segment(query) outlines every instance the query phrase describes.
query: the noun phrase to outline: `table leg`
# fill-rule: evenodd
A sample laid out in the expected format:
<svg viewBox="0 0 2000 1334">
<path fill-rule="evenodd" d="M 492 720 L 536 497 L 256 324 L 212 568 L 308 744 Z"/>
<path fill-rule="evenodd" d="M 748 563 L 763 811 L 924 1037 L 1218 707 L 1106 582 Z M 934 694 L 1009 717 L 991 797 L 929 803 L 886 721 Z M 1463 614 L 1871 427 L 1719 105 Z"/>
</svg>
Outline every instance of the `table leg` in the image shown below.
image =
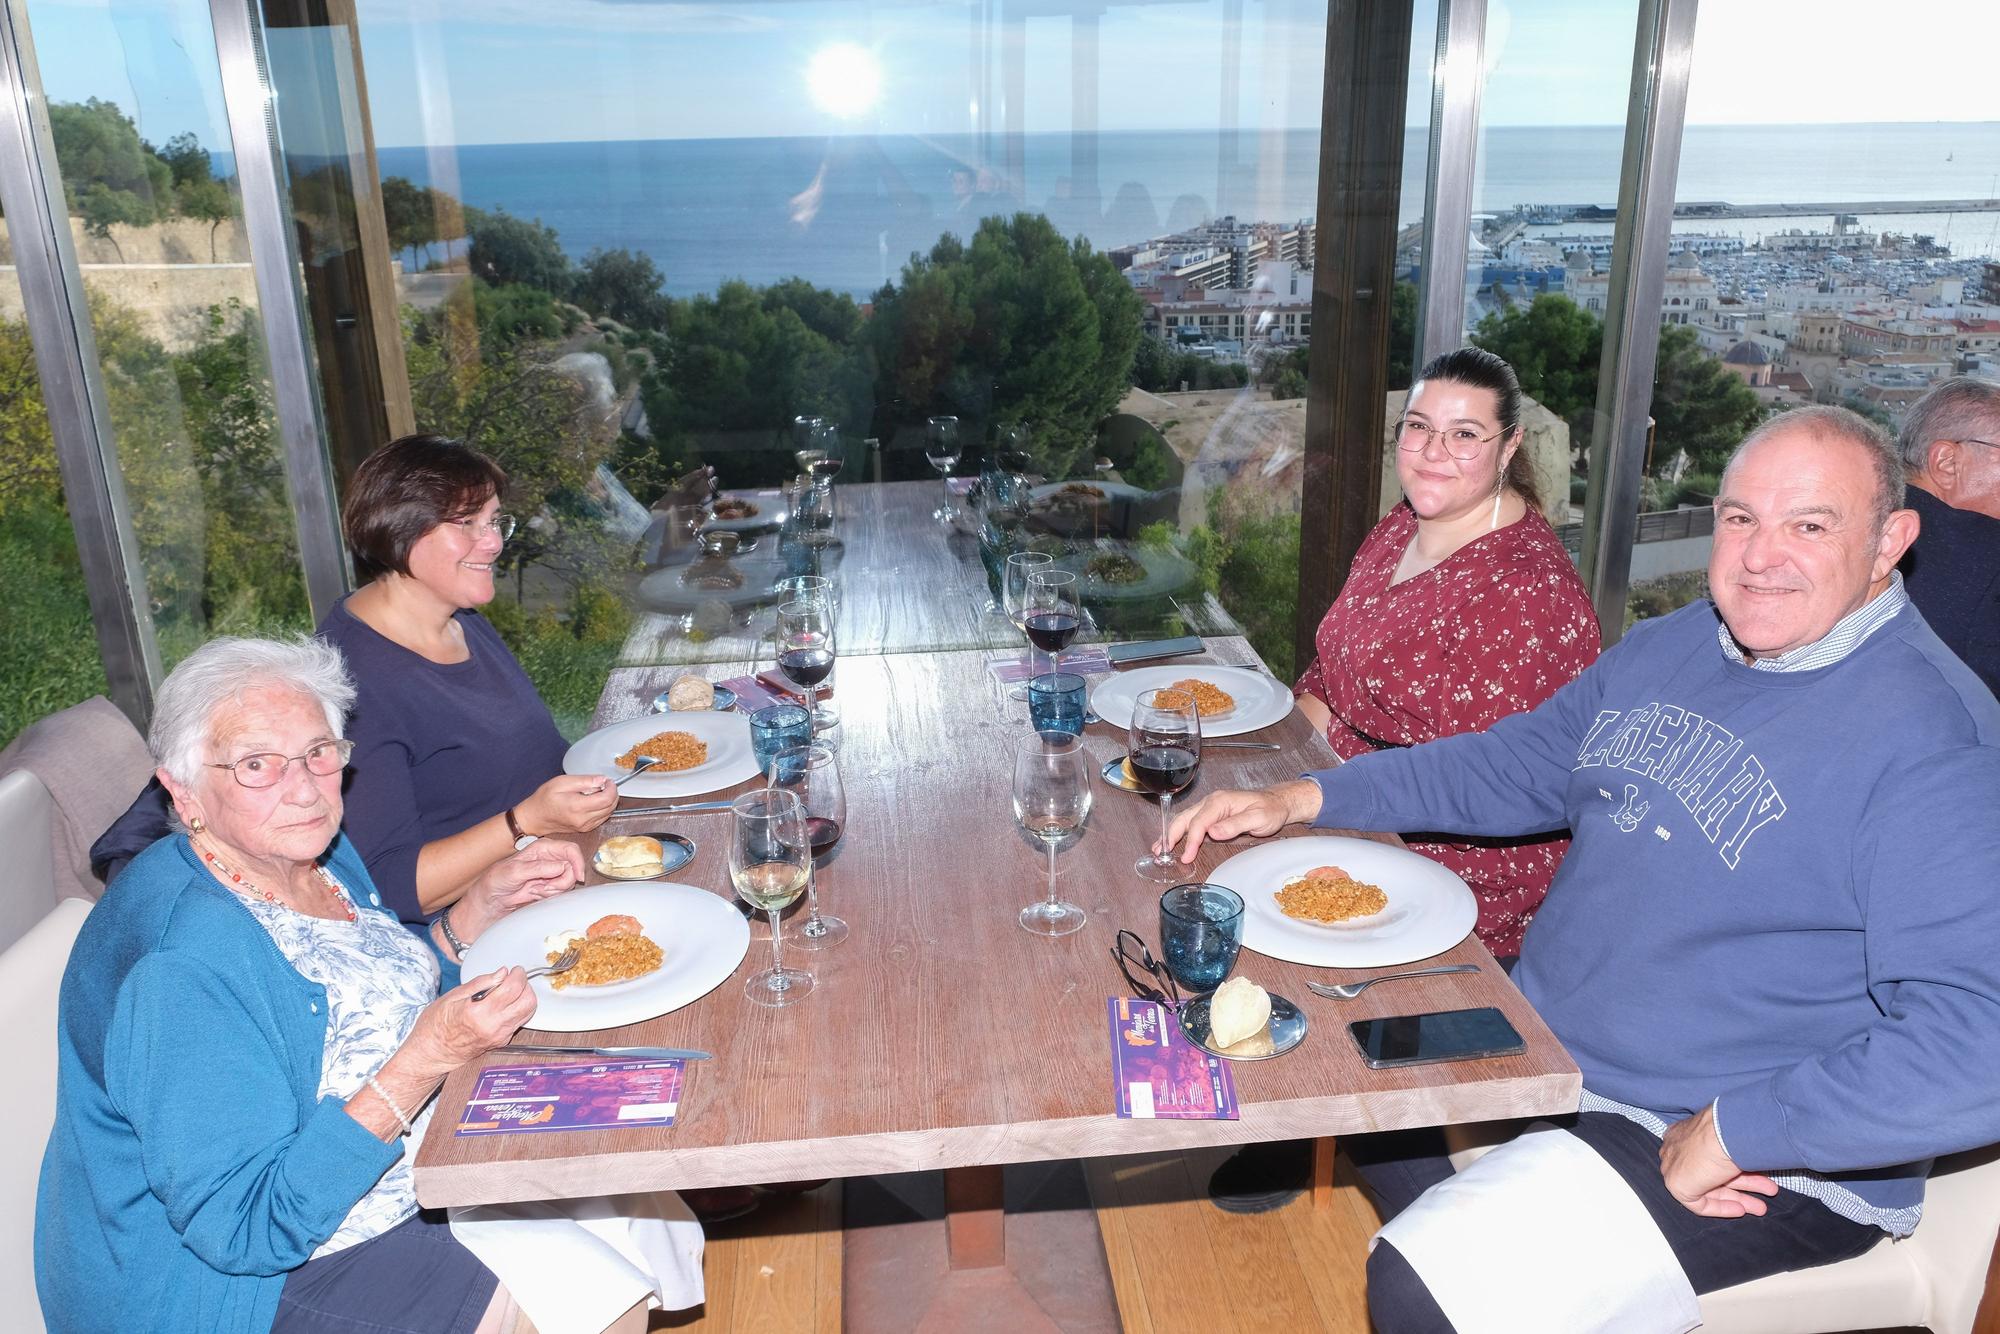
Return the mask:
<svg viewBox="0 0 2000 1334">
<path fill-rule="evenodd" d="M 1311 1186 L 1312 1207 L 1316 1211 L 1324 1210 L 1331 1206 L 1334 1196 L 1334 1171 L 1336 1138 L 1329 1136 L 1315 1139 L 1313 1143 Z"/>
<path fill-rule="evenodd" d="M 1003 1267 L 1006 1263 L 1003 1203 L 1003 1169 L 998 1165 L 944 1169 L 943 1176 L 949 1267 L 953 1269 L 977 1269 Z"/>
</svg>

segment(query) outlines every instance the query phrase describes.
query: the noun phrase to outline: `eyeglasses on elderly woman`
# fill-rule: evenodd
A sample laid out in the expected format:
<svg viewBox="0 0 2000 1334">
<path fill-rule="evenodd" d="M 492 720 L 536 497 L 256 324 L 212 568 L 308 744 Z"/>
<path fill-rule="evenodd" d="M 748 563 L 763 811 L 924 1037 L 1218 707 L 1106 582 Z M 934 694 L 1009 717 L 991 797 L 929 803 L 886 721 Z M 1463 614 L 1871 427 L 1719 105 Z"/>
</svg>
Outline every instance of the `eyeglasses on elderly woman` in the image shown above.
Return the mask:
<svg viewBox="0 0 2000 1334">
<path fill-rule="evenodd" d="M 303 763 L 308 772 L 317 776 L 332 776 L 344 768 L 354 748 L 354 742 L 347 740 L 331 740 L 316 744 L 301 755 L 288 757 L 275 752 L 255 753 L 227 763 L 209 763 L 205 767 L 229 770 L 240 785 L 253 789 L 271 788 L 281 783 L 294 762 Z"/>
</svg>

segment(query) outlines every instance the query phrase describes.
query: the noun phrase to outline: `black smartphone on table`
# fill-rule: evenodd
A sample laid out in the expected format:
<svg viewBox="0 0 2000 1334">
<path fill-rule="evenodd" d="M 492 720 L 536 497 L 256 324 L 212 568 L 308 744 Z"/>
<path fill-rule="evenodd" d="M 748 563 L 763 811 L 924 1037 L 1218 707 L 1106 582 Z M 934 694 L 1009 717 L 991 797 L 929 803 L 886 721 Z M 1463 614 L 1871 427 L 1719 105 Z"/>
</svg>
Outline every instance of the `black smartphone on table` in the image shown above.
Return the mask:
<svg viewBox="0 0 2000 1334">
<path fill-rule="evenodd" d="M 1200 636 L 1189 635 L 1175 638 L 1110 645 L 1106 650 L 1106 656 L 1113 665 L 1124 665 L 1132 662 L 1186 655 L 1202 652 L 1205 646 Z"/>
<path fill-rule="evenodd" d="M 1369 1068 L 1381 1069 L 1448 1061 L 1520 1054 L 1525 1050 L 1524 1041 L 1499 1009 L 1492 1007 L 1476 1008 L 1354 1021 L 1348 1025 L 1350 1034 Z"/>
</svg>

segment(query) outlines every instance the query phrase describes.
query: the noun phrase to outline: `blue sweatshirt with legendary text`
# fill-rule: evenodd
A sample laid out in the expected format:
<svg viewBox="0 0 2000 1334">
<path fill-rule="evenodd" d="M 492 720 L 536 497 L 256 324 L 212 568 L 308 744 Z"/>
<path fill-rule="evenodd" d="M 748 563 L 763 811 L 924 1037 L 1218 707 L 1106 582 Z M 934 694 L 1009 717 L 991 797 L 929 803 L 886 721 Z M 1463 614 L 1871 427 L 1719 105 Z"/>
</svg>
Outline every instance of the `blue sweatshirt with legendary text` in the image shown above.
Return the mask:
<svg viewBox="0 0 2000 1334">
<path fill-rule="evenodd" d="M 1527 937 L 1514 979 L 1576 1060 L 1592 1093 L 1676 1121 L 1714 1102 L 1723 1142 L 1743 1170 L 1825 1174 L 1877 1211 L 1916 1214 L 1930 1158 L 2000 1140 L 2000 702 L 1909 607 L 1834 665 L 1797 673 L 1758 670 L 1724 656 L 1714 607 L 1704 601 L 1635 629 L 1542 707 L 1476 733 L 1364 756 L 1316 777 L 1324 792 L 1321 826 L 1515 836 L 1568 825 L 1575 840 Z"/>
</svg>

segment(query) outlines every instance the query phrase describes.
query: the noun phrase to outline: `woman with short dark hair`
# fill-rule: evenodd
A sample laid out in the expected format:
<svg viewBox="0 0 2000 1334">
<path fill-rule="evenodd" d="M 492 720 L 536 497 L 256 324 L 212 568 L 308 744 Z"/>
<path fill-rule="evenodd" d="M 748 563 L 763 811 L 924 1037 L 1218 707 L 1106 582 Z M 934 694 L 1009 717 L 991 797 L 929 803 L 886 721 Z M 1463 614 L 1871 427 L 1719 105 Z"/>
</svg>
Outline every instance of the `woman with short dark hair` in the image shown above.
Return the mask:
<svg viewBox="0 0 2000 1334">
<path fill-rule="evenodd" d="M 507 476 L 492 459 L 458 442 L 438 435 L 411 435 L 392 441 L 365 459 L 348 484 L 342 526 L 363 585 L 325 616 L 318 633 L 343 651 L 359 688 L 351 733 L 356 745 L 345 825 L 390 905 L 411 922 L 449 909 L 467 883 L 530 836 L 584 832 L 598 827 L 616 805 L 617 793 L 601 776 L 563 774 L 567 744 L 527 676 L 491 625 L 476 610 L 495 597 L 495 564 L 515 521 L 500 510 Z"/>
<path fill-rule="evenodd" d="M 1405 497 L 1380 521 L 1357 552 L 1343 587 L 1315 634 L 1316 655 L 1295 687 L 1300 707 L 1343 758 L 1488 727 L 1504 716 L 1534 708 L 1596 659 L 1601 643 L 1592 604 L 1559 538 L 1539 512 L 1523 443 L 1522 392 L 1511 366 L 1487 351 L 1470 347 L 1442 355 L 1423 367 L 1396 428 L 1396 469 Z M 1412 833 L 1409 846 L 1464 877 L 1479 900 L 1478 934 L 1498 958 L 1518 955 L 1522 933 L 1545 895 L 1569 840 L 1564 834 L 1476 842 Z"/>
</svg>

